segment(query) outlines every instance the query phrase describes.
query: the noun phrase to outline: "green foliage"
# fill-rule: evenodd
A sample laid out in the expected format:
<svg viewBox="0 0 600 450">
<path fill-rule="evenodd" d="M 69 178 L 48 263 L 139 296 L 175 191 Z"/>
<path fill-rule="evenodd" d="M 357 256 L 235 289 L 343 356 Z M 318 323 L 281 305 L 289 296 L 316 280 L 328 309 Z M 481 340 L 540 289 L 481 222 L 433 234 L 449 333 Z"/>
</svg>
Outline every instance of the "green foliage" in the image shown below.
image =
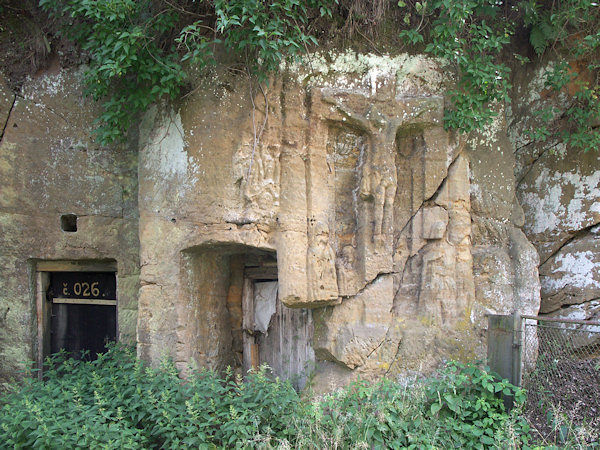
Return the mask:
<svg viewBox="0 0 600 450">
<path fill-rule="evenodd" d="M 216 29 L 223 34 L 226 46 L 236 52 L 246 56 L 250 70 L 258 76 L 259 82 L 266 82 L 268 74 L 276 72 L 284 57 L 293 57 L 305 48 L 307 44 L 317 44 L 316 38 L 305 34 L 304 28 L 308 19 L 307 8 L 319 8 L 321 16 L 331 16 L 331 10 L 328 2 L 313 0 L 272 0 L 268 2 L 261 0 L 215 0 L 215 9 L 217 16 Z"/>
<path fill-rule="evenodd" d="M 444 434 L 457 446 L 464 448 L 480 448 L 494 445 L 507 438 L 506 431 L 506 423 L 512 419 L 506 411 L 502 395 L 512 398 L 517 407 L 522 406 L 525 400 L 524 391 L 512 385 L 505 379 L 499 379 L 486 368 L 458 363 L 451 363 L 441 372 L 441 377 L 426 386 L 427 405 L 431 416 L 438 417 Z M 527 435 L 530 427 L 524 419 L 517 419 L 512 421 L 511 428 L 521 439 L 523 444 L 527 444 Z"/>
<path fill-rule="evenodd" d="M 474 366 L 450 365 L 440 380 L 431 380 L 422 387 L 408 388 L 389 381 L 373 384 L 360 381 L 318 401 L 302 403 L 290 384 L 268 378 L 264 368 L 248 376 L 244 382 L 228 373 L 223 377 L 211 372 L 195 372 L 185 381 L 180 380 L 174 365 L 164 362 L 158 370 L 146 367 L 136 360 L 132 349 L 115 345 L 93 362 L 76 361 L 59 354 L 48 360 L 45 383 L 32 378 L 2 400 L 4 404 L 0 410 L 0 441 L 15 448 L 138 448 L 225 447 L 268 446 L 270 441 L 286 442 L 299 448 L 350 447 L 363 443 L 369 446 L 395 448 L 418 448 L 452 443 L 457 446 L 478 447 L 479 442 L 488 443 L 477 428 L 478 421 L 484 421 L 496 435 L 490 442 L 496 445 L 507 423 L 519 423 L 505 413 L 499 392 L 514 394 L 517 402 L 522 402 L 522 392 Z M 455 428 L 448 437 L 440 432 L 450 426 Z M 526 436 L 527 430 L 521 427 L 517 436 Z"/>
<path fill-rule="evenodd" d="M 358 380 L 345 389 L 326 396 L 319 401 L 309 405 L 304 414 L 297 441 L 299 448 L 515 448 L 526 445 L 529 439 L 529 428 L 525 420 L 518 415 L 525 399 L 524 392 L 504 380 L 500 380 L 486 369 L 470 364 L 450 363 L 440 374 L 440 378 L 433 378 L 408 386 L 386 380 L 373 384 Z M 501 394 L 514 398 L 515 408 L 511 413 L 506 412 Z"/>
<path fill-rule="evenodd" d="M 289 437 L 300 399 L 289 383 L 269 379 L 263 369 L 248 376 L 245 383 L 228 373 L 223 377 L 211 372 L 195 372 L 184 383 L 179 377 L 173 364 L 165 362 L 157 370 L 146 367 L 135 359 L 134 350 L 117 345 L 93 362 L 76 361 L 59 354 L 48 361 L 47 380 L 43 382 L 31 378 L 19 389 L 3 398 L 0 413 L 0 440 L 5 446 L 17 448 L 140 448 L 224 447 L 230 448 L 243 446 L 262 434 Z"/>
<path fill-rule="evenodd" d="M 307 406 L 301 420 L 296 444 L 297 448 L 310 448 L 314 449 L 327 448 L 424 448 L 435 446 L 439 439 L 435 421 L 431 421 L 424 413 L 424 407 L 422 391 L 419 387 L 408 388 L 397 383 L 385 380 L 375 384 L 359 380 L 342 390 L 329 394 Z"/>
<path fill-rule="evenodd" d="M 298 448 L 459 448 L 517 447 L 528 442 L 528 428 L 515 412 L 507 414 L 500 394 L 512 395 L 519 407 L 525 398 L 522 391 L 474 365 L 449 364 L 440 377 L 408 386 L 387 380 L 377 383 L 358 381 L 344 389 L 314 400 L 301 400 L 290 384 L 269 378 L 265 367 L 248 375 L 244 381 L 228 372 L 221 376 L 213 372 L 195 371 L 185 380 L 180 379 L 173 363 L 165 362 L 157 369 L 148 368 L 136 360 L 133 348 L 113 346 L 93 362 L 67 359 L 61 353 L 48 360 L 45 381 L 30 379 L 3 398 L 0 410 L 0 441 L 8 448 L 233 448 L 252 447 L 271 448 L 277 445 Z"/>
<path fill-rule="evenodd" d="M 509 43 L 513 28 L 509 22 L 498 20 L 500 13 L 500 4 L 493 0 L 467 0 L 459 2 L 446 0 L 436 0 L 427 2 L 416 2 L 414 6 L 415 14 L 422 17 L 421 24 L 428 17 L 428 27 L 421 33 L 416 29 L 403 30 L 399 36 L 409 43 L 428 42 L 425 51 L 451 64 L 457 75 L 456 87 L 447 92 L 452 106 L 446 108 L 444 120 L 446 128 L 455 129 L 466 133 L 490 123 L 497 114 L 491 105 L 495 102 L 508 100 L 507 92 L 510 87 L 508 67 L 498 61 L 502 49 Z"/>
<path fill-rule="evenodd" d="M 317 41 L 308 31 L 311 20 L 322 16 L 333 22 L 344 8 L 351 12 L 360 1 L 340 2 L 339 9 L 333 10 L 339 0 L 216 0 L 209 2 L 190 0 L 109 0 L 40 0 L 41 7 L 64 20 L 66 33 L 90 54 L 90 65 L 85 77 L 87 93 L 102 103 L 103 112 L 98 120 L 96 132 L 99 141 L 104 144 L 124 139 L 125 133 L 140 112 L 161 98 L 177 98 L 186 80 L 185 63 L 201 68 L 214 62 L 213 47 L 218 41 L 245 61 L 249 73 L 263 83 L 277 70 L 284 58 L 293 57 Z M 529 31 L 530 43 L 538 55 L 552 53 L 557 61 L 589 61 L 584 73 L 578 73 L 571 67 L 566 71 L 550 71 L 547 75 L 549 89 L 560 92 L 569 87 L 572 100 L 565 110 L 566 125 L 559 134 L 569 144 L 587 150 L 600 147 L 600 101 L 598 97 L 598 51 L 600 47 L 600 9 L 594 0 L 566 0 L 559 2 L 523 1 L 510 8 L 494 0 L 433 0 L 425 1 L 408 0 L 396 2 L 401 16 L 399 36 L 409 45 L 424 46 L 425 52 L 446 61 L 456 75 L 456 85 L 446 93 L 449 100 L 444 119 L 445 128 L 468 132 L 489 124 L 497 114 L 496 103 L 508 101 L 510 69 L 501 62 L 517 25 Z M 549 126 L 531 131 L 532 138 L 543 140 L 552 136 Z M 513 53 L 523 65 L 529 59 Z M 547 116 L 543 110 L 538 116 Z"/>
<path fill-rule="evenodd" d="M 565 143 L 581 149 L 585 152 L 592 150 L 600 149 L 600 85 L 581 79 L 579 74 L 564 60 L 550 66 L 545 73 L 545 88 L 556 93 L 564 92 L 570 87 L 575 90 L 564 112 L 564 116 L 567 125 L 557 133 L 552 133 L 550 129 L 558 112 L 557 107 L 546 107 L 532 113 L 540 118 L 542 125 L 535 130 L 528 133 L 531 138 L 542 143 L 554 135 L 558 135 Z"/>
<path fill-rule="evenodd" d="M 536 0 L 528 0 L 519 5 L 522 11 L 525 26 L 531 27 L 530 36 L 530 42 L 535 51 L 540 55 L 547 49 L 555 46 L 559 43 L 564 43 L 573 37 L 572 33 L 575 28 L 579 31 L 585 31 L 586 25 L 593 23 L 595 8 L 599 5 L 593 0 L 563 0 L 559 2 L 553 2 L 549 7 L 543 3 Z M 588 35 L 587 40 L 594 39 L 594 35 Z"/>
<path fill-rule="evenodd" d="M 542 142 L 556 134 L 567 144 L 587 151 L 600 148 L 600 86 L 598 82 L 598 62 L 600 43 L 600 8 L 597 2 L 590 0 L 567 0 L 552 3 L 550 7 L 543 7 L 541 3 L 531 0 L 521 4 L 525 25 L 531 27 L 530 43 L 538 55 L 548 54 L 558 61 L 547 69 L 545 76 L 545 87 L 556 93 L 569 91 L 570 99 L 564 114 L 566 125 L 557 134 L 549 131 L 551 125 L 558 128 L 556 123 L 550 125 L 543 120 L 541 128 L 542 132 L 530 132 L 530 137 Z M 537 111 L 536 115 L 548 116 L 545 111 Z M 583 64 L 570 64 L 573 60 Z"/>
<path fill-rule="evenodd" d="M 334 0 L 269 0 L 216 0 L 212 2 L 191 2 L 199 11 L 187 11 L 179 5 L 186 2 L 151 0 L 40 0 L 40 7 L 64 21 L 66 35 L 77 42 L 90 56 L 89 70 L 85 73 L 86 93 L 102 103 L 103 112 L 98 120 L 96 132 L 99 142 L 105 144 L 122 140 L 138 114 L 162 97 L 176 99 L 187 77 L 182 63 L 186 61 L 199 68 L 214 63 L 213 45 L 222 39 L 228 48 L 245 57 L 253 74 L 261 81 L 265 81 L 269 73 L 276 71 L 283 58 L 294 56 L 309 43 L 316 43 L 315 38 L 305 33 L 310 8 L 322 16 L 331 16 L 330 6 Z M 196 16 L 216 17 L 216 29 L 221 36 L 215 35 L 212 27 L 201 19 L 186 24 L 186 20 Z"/>
<path fill-rule="evenodd" d="M 89 68 L 85 74 L 86 93 L 102 103 L 104 111 L 97 121 L 96 135 L 100 143 L 108 143 L 122 139 L 138 113 L 163 95 L 174 98 L 179 94 L 185 75 L 173 48 L 164 46 L 160 38 L 174 27 L 179 19 L 177 12 L 167 10 L 154 12 L 151 0 L 115 0 L 107 1 L 85 0 L 40 0 L 40 6 L 69 22 L 65 30 L 69 38 L 79 43 L 90 56 Z"/>
<path fill-rule="evenodd" d="M 529 32 L 530 43 L 539 56 L 550 54 L 558 62 L 546 72 L 546 88 L 558 93 L 569 90 L 570 102 L 566 107 L 564 117 L 566 127 L 553 122 L 557 116 L 552 108 L 545 108 L 533 114 L 541 119 L 541 126 L 529 132 L 531 139 L 543 141 L 553 136 L 559 137 L 568 144 L 586 151 L 600 148 L 600 103 L 598 51 L 600 47 L 600 8 L 595 0 L 566 0 L 558 2 L 524 1 L 509 9 L 502 3 L 491 0 L 471 0 L 459 2 L 447 0 L 402 1 L 397 4 L 404 13 L 404 29 L 399 33 L 404 42 L 415 45 L 426 42 L 425 51 L 451 64 L 457 76 L 456 87 L 447 92 L 451 105 L 445 112 L 445 128 L 467 132 L 489 124 L 495 115 L 494 103 L 508 101 L 510 69 L 499 61 L 504 57 L 502 53 L 508 46 L 517 26 L 525 27 Z M 586 62 L 584 70 L 577 71 L 571 61 Z M 528 58 L 513 53 L 514 58 L 522 64 L 529 62 Z M 557 134 L 550 128 L 561 129 Z"/>
</svg>

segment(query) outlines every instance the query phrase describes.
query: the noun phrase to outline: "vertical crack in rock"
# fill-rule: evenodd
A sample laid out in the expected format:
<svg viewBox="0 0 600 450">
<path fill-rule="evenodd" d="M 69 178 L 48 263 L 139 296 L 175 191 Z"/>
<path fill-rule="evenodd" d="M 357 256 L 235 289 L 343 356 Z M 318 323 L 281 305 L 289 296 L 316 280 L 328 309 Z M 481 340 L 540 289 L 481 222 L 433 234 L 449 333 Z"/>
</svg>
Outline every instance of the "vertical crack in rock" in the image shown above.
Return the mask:
<svg viewBox="0 0 600 450">
<path fill-rule="evenodd" d="M 401 350 L 402 340 L 399 340 L 396 349 L 394 356 L 391 360 L 388 368 L 386 371 L 384 376 L 387 376 L 390 372 L 394 364 L 397 360 L 400 354 Z"/>
<path fill-rule="evenodd" d="M 437 187 L 435 191 L 432 195 L 427 198 L 423 199 L 419 206 L 404 225 L 400 232 L 398 234 L 398 238 L 400 238 L 411 224 L 415 218 L 423 208 L 425 204 L 433 199 L 441 192 L 445 185 L 448 179 L 449 174 L 452 168 L 455 164 L 462 153 L 460 151 L 451 161 L 447 168 L 446 174 Z"/>
<path fill-rule="evenodd" d="M 10 120 L 11 116 L 17 100 L 17 95 L 15 94 L 11 103 L 11 105 L 7 114 L 5 122 L 3 125 L 2 130 L 0 134 L 0 144 L 2 143 L 6 129 Z"/>
</svg>

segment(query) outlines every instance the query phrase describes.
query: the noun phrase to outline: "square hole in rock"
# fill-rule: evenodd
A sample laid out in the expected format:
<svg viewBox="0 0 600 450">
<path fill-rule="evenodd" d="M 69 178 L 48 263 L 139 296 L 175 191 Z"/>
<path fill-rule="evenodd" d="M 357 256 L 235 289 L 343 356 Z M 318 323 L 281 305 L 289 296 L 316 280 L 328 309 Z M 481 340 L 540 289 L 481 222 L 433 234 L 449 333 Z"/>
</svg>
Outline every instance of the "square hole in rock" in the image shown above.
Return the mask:
<svg viewBox="0 0 600 450">
<path fill-rule="evenodd" d="M 61 216 L 61 227 L 62 231 L 69 232 L 76 232 L 77 230 L 77 216 L 73 214 L 66 214 Z"/>
</svg>

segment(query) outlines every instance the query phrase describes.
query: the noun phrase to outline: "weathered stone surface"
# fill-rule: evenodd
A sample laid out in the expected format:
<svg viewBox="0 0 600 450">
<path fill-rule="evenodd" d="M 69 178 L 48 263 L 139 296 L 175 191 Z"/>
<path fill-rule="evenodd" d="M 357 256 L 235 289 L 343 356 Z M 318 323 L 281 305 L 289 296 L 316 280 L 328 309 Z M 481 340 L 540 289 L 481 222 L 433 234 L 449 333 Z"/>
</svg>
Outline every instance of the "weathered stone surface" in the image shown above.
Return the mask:
<svg viewBox="0 0 600 450">
<path fill-rule="evenodd" d="M 91 102 L 83 99 L 79 72 L 61 71 L 55 74 L 43 75 L 26 83 L 17 97 L 0 86 L 0 119 L 4 134 L 0 143 L 0 330 L 0 381 L 4 381 L 29 360 L 38 359 L 38 328 L 36 310 L 36 265 L 38 261 L 60 260 L 69 261 L 101 261 L 114 260 L 117 264 L 119 337 L 134 342 L 137 318 L 137 299 L 139 264 L 137 208 L 137 153 L 126 145 L 104 148 L 94 143 L 90 134 L 96 111 Z M 77 232 L 61 231 L 61 214 L 77 214 Z"/>
<path fill-rule="evenodd" d="M 471 311 L 471 321 L 479 324 L 482 328 L 486 326 L 486 314 L 510 314 L 517 312 L 524 314 L 537 314 L 540 302 L 538 270 L 539 259 L 534 248 L 520 229 L 522 222 L 521 209 L 516 196 L 514 171 L 515 159 L 512 149 L 512 144 L 507 137 L 507 126 L 503 118 L 503 112 L 499 110 L 499 115 L 489 128 L 473 135 L 468 142 L 469 161 L 471 165 L 472 245 L 473 265 L 476 301 Z"/>
<path fill-rule="evenodd" d="M 393 278 L 389 275 L 383 275 L 367 286 L 361 293 L 345 299 L 340 305 L 317 310 L 315 314 L 315 336 L 314 347 L 317 358 L 332 361 L 343 364 L 352 370 L 364 364 L 367 359 L 383 342 L 392 321 L 391 311 L 393 302 Z"/>
<path fill-rule="evenodd" d="M 441 325 L 455 324 L 457 318 L 462 318 L 472 303 L 474 294 L 472 260 L 470 252 L 470 209 L 468 169 L 468 161 L 460 155 L 448 171 L 448 175 L 433 198 L 433 202 L 438 206 L 424 208 L 414 216 L 401 239 L 405 239 L 408 256 L 397 288 L 394 306 L 396 313 L 405 317 L 419 316 Z M 431 229 L 437 226 L 440 237 L 431 237 Z M 397 257 L 396 261 L 401 261 L 402 257 Z"/>
<path fill-rule="evenodd" d="M 550 121 L 541 122 L 541 117 L 531 112 L 543 109 L 551 111 L 554 116 L 551 120 L 561 121 L 560 117 L 568 106 L 565 102 L 565 97 L 544 90 L 544 67 L 536 67 L 523 74 L 517 84 L 510 114 L 511 124 L 508 134 L 516 149 L 517 196 L 524 209 L 524 223 L 523 230 L 540 255 L 540 273 L 542 289 L 541 313 L 556 311 L 562 306 L 586 302 L 598 296 L 597 275 L 600 266 L 595 227 L 600 221 L 600 158 L 597 152 L 583 152 L 579 149 L 566 146 L 557 136 L 545 142 L 532 139 L 529 131 L 549 126 Z"/>
<path fill-rule="evenodd" d="M 574 149 L 565 150 L 565 154 L 547 152 L 540 156 L 520 182 L 518 188 L 519 196 L 523 205 L 527 219 L 524 229 L 527 234 L 538 250 L 542 263 L 552 256 L 559 248 L 579 231 L 600 223 L 600 156 L 592 152 L 582 153 Z"/>
<path fill-rule="evenodd" d="M 545 313 L 553 312 L 565 306 L 585 303 L 600 297 L 600 273 L 598 269 L 600 265 L 600 226 L 596 226 L 587 231 L 580 234 L 563 246 L 548 260 L 540 266 L 540 277 L 543 301 L 540 312 Z M 568 311 L 563 311 L 566 316 L 570 315 Z"/>
<path fill-rule="evenodd" d="M 451 355 L 464 359 L 482 355 L 486 312 L 511 312 L 521 307 L 532 313 L 539 305 L 535 252 L 516 227 L 522 225 L 524 215 L 515 197 L 513 168 L 515 163 L 501 119 L 468 144 L 442 129 L 443 103 L 437 70 L 430 70 L 426 85 L 413 72 L 434 63 L 421 58 L 402 57 L 403 66 L 390 59 L 357 55 L 343 60 L 333 56 L 326 70 L 320 63 L 292 68 L 263 93 L 248 88 L 246 80 L 218 70 L 214 75 L 229 87 L 223 90 L 208 80 L 175 111 L 157 109 L 147 114 L 140 138 L 140 232 L 142 265 L 138 335 L 140 354 L 155 361 L 164 353 L 172 354 L 182 369 L 190 361 L 217 368 L 231 362 L 231 311 L 223 308 L 230 291 L 226 271 L 228 257 L 262 251 L 276 252 L 280 300 L 288 306 L 315 308 L 316 386 L 332 386 L 332 376 L 348 381 L 359 375 L 366 378 L 432 368 Z M 200 322 L 209 315 L 218 328 Z"/>
<path fill-rule="evenodd" d="M 530 211 L 523 210 L 515 193 L 516 162 L 501 113 L 492 126 L 465 140 L 443 130 L 443 73 L 435 61 L 406 55 L 397 58 L 354 54 L 312 55 L 312 63 L 289 67 L 263 91 L 219 66 L 176 106 L 159 105 L 150 109 L 139 126 L 139 154 L 128 148 L 102 149 L 89 141 L 89 120 L 94 111 L 75 94 L 64 92 L 72 75 L 32 82 L 13 106 L 9 99 L 0 98 L 0 116 L 10 102 L 8 128 L 0 147 L 0 175 L 10 181 L 0 186 L 0 223 L 3 227 L 2 271 L 11 275 L 0 279 L 0 341 L 9 369 L 18 356 L 32 354 L 31 258 L 117 259 L 119 273 L 119 321 L 122 335 L 130 333 L 137 313 L 136 337 L 139 355 L 153 363 L 170 355 L 183 372 L 192 364 L 220 370 L 232 365 L 238 371 L 262 360 L 256 353 L 271 329 L 266 321 L 259 327 L 245 316 L 255 282 L 278 281 L 279 300 L 288 307 L 313 309 L 316 391 L 334 388 L 359 376 L 365 379 L 433 370 L 441 361 L 485 356 L 485 313 L 536 313 L 539 307 L 538 255 L 521 230 Z M 61 232 L 57 219 L 64 212 L 77 213 L 80 229 L 73 235 Z M 303 337 L 313 336 L 313 320 L 304 321 Z M 17 328 L 30 327 L 3 346 Z M 589 245 L 590 237 L 581 236 L 581 245 Z M 295 335 L 280 328 L 281 336 Z"/>
</svg>

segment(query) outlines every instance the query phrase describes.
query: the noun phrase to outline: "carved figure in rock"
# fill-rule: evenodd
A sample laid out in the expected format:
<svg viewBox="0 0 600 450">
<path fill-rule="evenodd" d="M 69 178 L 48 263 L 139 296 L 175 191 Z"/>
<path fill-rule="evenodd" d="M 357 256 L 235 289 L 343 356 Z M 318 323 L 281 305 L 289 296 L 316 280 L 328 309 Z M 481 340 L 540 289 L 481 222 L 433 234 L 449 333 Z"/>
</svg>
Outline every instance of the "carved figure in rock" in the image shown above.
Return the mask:
<svg viewBox="0 0 600 450">
<path fill-rule="evenodd" d="M 355 272 L 356 268 L 355 265 L 357 257 L 355 248 L 351 245 L 347 245 L 342 248 L 341 257 L 336 260 L 337 276 L 340 295 L 349 295 L 355 292 L 356 287 Z"/>
<path fill-rule="evenodd" d="M 335 254 L 329 243 L 329 229 L 328 225 L 322 222 L 317 222 L 314 226 L 311 242 L 308 251 L 308 296 L 310 300 L 319 300 L 326 301 L 338 297 L 338 289 L 335 262 Z"/>
<path fill-rule="evenodd" d="M 349 106 L 339 98 L 325 96 L 324 101 L 335 105 L 338 112 L 342 115 L 343 121 L 362 130 L 369 136 L 370 146 L 362 171 L 360 190 L 360 196 L 363 201 L 373 202 L 372 211 L 372 240 L 377 250 L 383 250 L 386 244 L 391 246 L 393 231 L 393 205 L 397 187 L 397 176 L 395 162 L 395 145 L 396 133 L 402 122 L 398 115 L 386 114 L 380 111 L 376 105 L 370 104 L 365 108 L 365 103 L 374 101 L 361 96 L 353 96 L 349 99 L 356 104 Z"/>
<path fill-rule="evenodd" d="M 387 236 L 391 236 L 393 231 L 392 227 L 393 221 L 393 205 L 397 187 L 396 170 L 394 163 L 389 161 L 385 162 L 387 150 L 376 150 L 377 144 L 376 142 L 370 156 L 373 161 L 364 167 L 361 184 L 360 195 L 363 200 L 371 200 L 374 202 L 373 209 L 373 241 L 377 247 L 381 247 L 385 244 Z"/>
<path fill-rule="evenodd" d="M 276 146 L 267 146 L 259 145 L 253 161 L 251 158 L 249 169 L 249 178 L 247 181 L 245 193 L 246 200 L 250 203 L 257 203 L 261 209 L 266 209 L 277 203 L 278 199 L 279 173 L 278 161 L 279 155 L 279 148 Z"/>
<path fill-rule="evenodd" d="M 249 210 L 245 213 L 252 218 L 258 211 L 271 212 L 278 203 L 279 199 L 279 179 L 280 175 L 279 162 L 280 147 L 276 145 L 268 144 L 259 144 L 253 152 L 252 145 L 244 145 L 237 151 L 233 159 L 234 173 L 239 183 L 245 205 Z"/>
</svg>

